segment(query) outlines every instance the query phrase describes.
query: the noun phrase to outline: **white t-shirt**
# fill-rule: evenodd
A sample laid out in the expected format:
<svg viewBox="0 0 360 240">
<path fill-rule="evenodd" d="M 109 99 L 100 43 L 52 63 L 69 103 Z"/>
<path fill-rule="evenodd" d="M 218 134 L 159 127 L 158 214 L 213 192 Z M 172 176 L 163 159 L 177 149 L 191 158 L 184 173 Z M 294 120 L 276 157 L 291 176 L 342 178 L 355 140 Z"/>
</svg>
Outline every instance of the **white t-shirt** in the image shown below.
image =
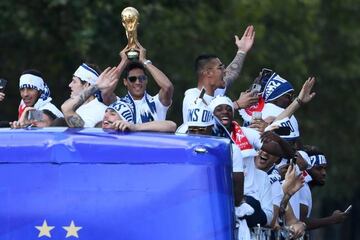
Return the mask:
<svg viewBox="0 0 360 240">
<path fill-rule="evenodd" d="M 245 136 L 249 142 L 255 150 L 241 150 L 243 156 L 244 170 L 244 194 L 253 197 L 260 202 L 261 208 L 265 213 L 267 217 L 267 223 L 270 224 L 272 217 L 273 213 L 272 198 L 272 192 L 271 187 L 270 180 L 268 176 L 264 171 L 257 169 L 255 165 L 255 161 L 254 157 L 256 156 L 256 150 L 258 150 L 262 147 L 262 143 L 260 138 L 260 134 L 255 130 L 250 128 L 242 127 L 242 131 Z"/>
<path fill-rule="evenodd" d="M 284 195 L 282 188 L 282 187 L 279 181 L 275 181 L 271 184 L 272 194 L 272 202 L 274 206 L 280 207 L 280 204 L 282 199 Z"/>
<path fill-rule="evenodd" d="M 95 127 L 95 125 L 99 122 L 103 120 L 103 119 L 104 114 L 107 107 L 104 103 L 99 102 L 97 98 L 96 98 L 91 101 L 87 103 L 80 106 L 76 111 L 77 114 L 81 117 L 84 122 L 84 127 Z"/>
<path fill-rule="evenodd" d="M 244 167 L 243 158 L 241 152 L 241 151 L 238 146 L 234 145 L 236 144 L 231 143 L 232 152 L 232 156 L 233 172 L 242 172 L 244 171 Z"/>
<path fill-rule="evenodd" d="M 58 117 L 58 118 L 63 117 L 64 117 L 62 112 L 53 104 L 51 102 L 47 102 L 47 103 L 39 107 L 38 110 L 48 110 Z"/>
<path fill-rule="evenodd" d="M 142 99 L 140 100 L 133 100 L 135 104 L 136 120 L 135 124 L 136 123 L 143 123 L 152 121 L 156 121 L 165 120 L 168 109 L 171 106 L 164 106 L 161 102 L 159 98 L 159 94 L 152 96 L 146 93 Z M 155 109 L 152 110 L 149 104 L 151 105 L 155 105 Z"/>
<path fill-rule="evenodd" d="M 250 196 L 254 197 L 255 199 L 259 201 L 262 209 L 266 215 L 267 219 L 267 224 L 270 224 L 273 216 L 272 192 L 271 187 L 270 180 L 265 172 L 256 168 L 253 157 L 243 158 L 244 166 L 244 194 Z"/>
<path fill-rule="evenodd" d="M 190 88 L 192 89 L 188 89 L 185 93 L 185 96 L 183 100 L 182 113 L 183 111 L 183 123 L 186 123 L 187 121 L 188 109 L 195 101 L 199 96 L 201 92 L 202 91 L 197 88 Z M 207 95 L 205 92 L 203 99 L 208 105 L 213 100 L 215 96 L 223 94 L 225 90 L 223 89 L 217 89 L 215 92 L 214 96 Z"/>
<path fill-rule="evenodd" d="M 294 140 L 300 136 L 298 123 L 297 120 L 293 114 L 290 118 L 290 119 L 283 123 L 281 123 L 281 126 L 289 127 L 290 129 L 290 134 L 287 136 L 282 136 L 283 139 L 290 140 Z M 265 103 L 264 107 L 262 110 L 262 119 L 266 119 L 266 118 L 271 116 L 276 117 L 281 114 L 284 110 L 283 108 L 279 107 L 274 104 L 270 103 Z"/>
<path fill-rule="evenodd" d="M 254 129 L 246 127 L 241 127 L 242 130 L 244 134 L 248 140 L 249 142 L 253 147 L 256 151 L 260 150 L 262 146 L 261 138 L 260 137 L 260 133 Z"/>
<path fill-rule="evenodd" d="M 214 96 L 224 96 L 226 92 L 227 88 L 226 87 L 224 88 L 217 88 L 214 93 Z"/>
<path fill-rule="evenodd" d="M 311 213 L 312 207 L 312 198 L 311 191 L 308 184 L 306 183 L 304 183 L 304 186 L 299 190 L 300 200 L 300 204 L 306 205 L 308 208 L 307 216 L 305 217 L 309 218 Z"/>
<path fill-rule="evenodd" d="M 293 212 L 296 218 L 299 219 L 300 219 L 300 190 L 298 191 L 292 196 L 291 197 L 289 201 L 290 204 L 293 210 Z"/>
</svg>

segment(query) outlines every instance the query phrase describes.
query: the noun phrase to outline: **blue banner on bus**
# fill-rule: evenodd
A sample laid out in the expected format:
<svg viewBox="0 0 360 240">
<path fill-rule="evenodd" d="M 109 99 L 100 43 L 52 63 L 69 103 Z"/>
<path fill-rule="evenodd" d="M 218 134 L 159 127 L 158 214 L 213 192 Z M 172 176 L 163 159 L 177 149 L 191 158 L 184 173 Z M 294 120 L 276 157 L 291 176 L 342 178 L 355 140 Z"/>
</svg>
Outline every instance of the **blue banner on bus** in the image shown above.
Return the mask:
<svg viewBox="0 0 360 240">
<path fill-rule="evenodd" d="M 0 129 L 0 240 L 68 239 L 105 240 L 175 239 L 188 240 L 233 239 L 233 204 L 231 174 L 231 166 L 229 142 L 224 139 L 206 137 L 152 133 L 123 133 L 93 129 L 48 128 L 44 129 L 16 130 Z"/>
</svg>

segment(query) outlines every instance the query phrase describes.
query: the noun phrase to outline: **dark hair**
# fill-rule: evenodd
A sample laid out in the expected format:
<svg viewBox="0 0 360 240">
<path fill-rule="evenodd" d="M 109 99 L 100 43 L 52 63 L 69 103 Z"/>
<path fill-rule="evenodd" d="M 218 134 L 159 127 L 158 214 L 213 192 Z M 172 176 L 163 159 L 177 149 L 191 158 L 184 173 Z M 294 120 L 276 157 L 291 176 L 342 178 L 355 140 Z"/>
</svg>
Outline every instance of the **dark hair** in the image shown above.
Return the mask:
<svg viewBox="0 0 360 240">
<path fill-rule="evenodd" d="M 144 64 L 142 64 L 139 62 L 134 61 L 134 62 L 129 63 L 126 67 L 124 71 L 124 75 L 126 79 L 127 78 L 129 74 L 130 71 L 134 69 L 140 69 L 144 71 L 145 74 L 145 69 L 143 65 Z"/>
<path fill-rule="evenodd" d="M 43 79 L 44 81 L 44 78 L 41 72 L 35 69 L 28 69 L 24 71 L 23 71 L 21 75 L 27 74 L 31 74 L 39 77 Z"/>
<path fill-rule="evenodd" d="M 198 75 L 204 69 L 205 65 L 209 63 L 212 60 L 217 58 L 219 57 L 213 54 L 201 54 L 203 55 L 199 55 L 195 60 L 195 61 L 194 65 L 195 71 Z"/>
<path fill-rule="evenodd" d="M 58 118 L 56 118 L 51 124 L 50 126 L 55 127 L 55 126 L 68 127 L 68 126 L 64 118 L 62 117 Z"/>
<path fill-rule="evenodd" d="M 101 70 L 98 65 L 91 63 L 86 63 L 85 61 L 85 64 L 93 70 L 99 75 L 101 74 Z M 80 83 L 83 85 L 89 82 L 83 80 L 79 78 L 80 79 Z"/>
<path fill-rule="evenodd" d="M 42 112 L 48 116 L 51 120 L 55 120 L 57 117 L 54 113 L 47 109 L 43 109 Z"/>
<path fill-rule="evenodd" d="M 304 146 L 304 150 L 309 156 L 318 155 L 325 155 L 324 152 L 321 151 L 317 146 L 311 145 L 306 145 Z"/>
<path fill-rule="evenodd" d="M 99 66 L 95 64 L 91 63 L 84 63 L 98 73 L 98 75 L 100 75 L 102 71 L 101 70 Z"/>
</svg>

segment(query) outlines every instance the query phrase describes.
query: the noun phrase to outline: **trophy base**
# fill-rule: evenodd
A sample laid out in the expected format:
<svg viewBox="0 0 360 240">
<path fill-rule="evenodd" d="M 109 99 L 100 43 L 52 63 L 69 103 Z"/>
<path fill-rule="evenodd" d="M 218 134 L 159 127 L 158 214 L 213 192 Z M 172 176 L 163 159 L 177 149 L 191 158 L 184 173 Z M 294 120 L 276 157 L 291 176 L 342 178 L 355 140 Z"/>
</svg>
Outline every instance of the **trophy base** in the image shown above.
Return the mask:
<svg viewBox="0 0 360 240">
<path fill-rule="evenodd" d="M 128 59 L 134 61 L 134 60 L 138 60 L 139 54 L 137 51 L 132 51 L 130 50 L 127 54 Z"/>
</svg>

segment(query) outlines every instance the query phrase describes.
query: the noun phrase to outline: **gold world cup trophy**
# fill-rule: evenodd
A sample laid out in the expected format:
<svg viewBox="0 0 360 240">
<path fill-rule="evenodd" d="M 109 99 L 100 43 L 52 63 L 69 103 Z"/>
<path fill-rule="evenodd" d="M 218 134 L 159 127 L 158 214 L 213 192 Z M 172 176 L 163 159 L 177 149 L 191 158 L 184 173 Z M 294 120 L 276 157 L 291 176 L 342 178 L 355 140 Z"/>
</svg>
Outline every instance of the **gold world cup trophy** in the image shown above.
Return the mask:
<svg viewBox="0 0 360 240">
<path fill-rule="evenodd" d="M 137 41 L 137 27 L 139 23 L 138 21 L 139 19 L 139 13 L 135 8 L 131 7 L 126 7 L 121 13 L 122 24 L 125 28 L 126 34 L 128 40 L 128 44 L 127 45 L 130 50 L 127 53 L 128 59 L 133 60 L 134 60 L 138 59 L 139 55 L 139 53 L 136 49 L 138 48 L 136 43 Z"/>
</svg>

